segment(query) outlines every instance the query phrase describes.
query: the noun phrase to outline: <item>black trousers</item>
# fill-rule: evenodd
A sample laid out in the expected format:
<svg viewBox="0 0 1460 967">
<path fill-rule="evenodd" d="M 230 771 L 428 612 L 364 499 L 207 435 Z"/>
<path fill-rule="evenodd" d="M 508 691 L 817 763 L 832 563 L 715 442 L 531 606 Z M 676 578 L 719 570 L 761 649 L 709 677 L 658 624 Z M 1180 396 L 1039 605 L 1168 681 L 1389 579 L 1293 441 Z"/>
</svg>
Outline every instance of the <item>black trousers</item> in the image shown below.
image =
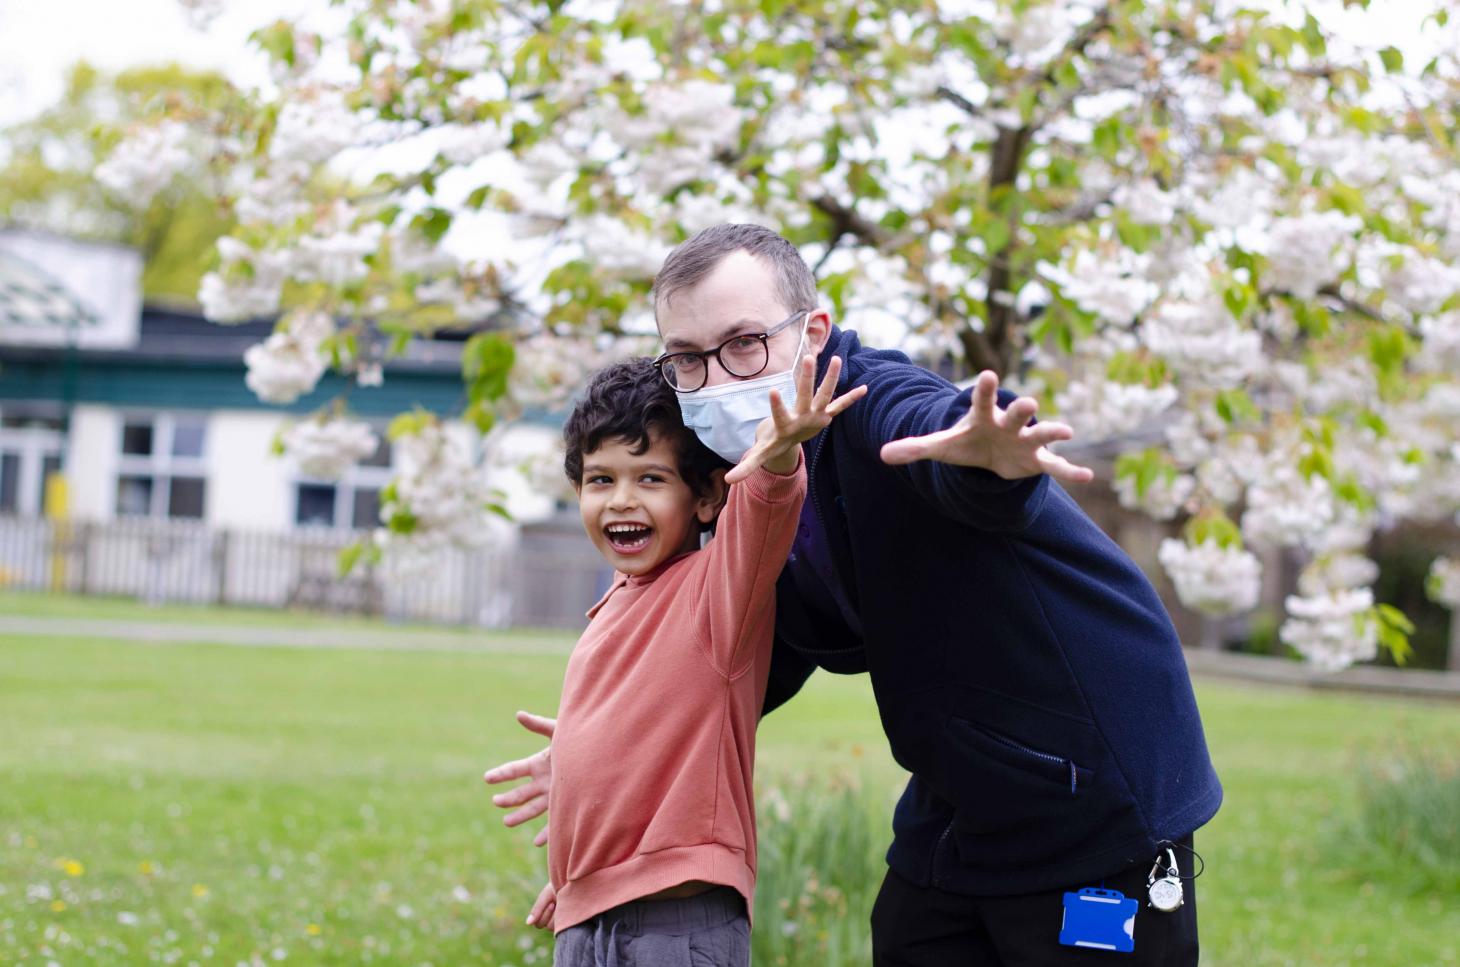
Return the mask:
<svg viewBox="0 0 1460 967">
<path fill-rule="evenodd" d="M 1129 967 L 1196 967 L 1199 956 L 1195 880 L 1183 880 L 1184 905 L 1166 914 L 1148 906 L 1147 883 L 1151 861 L 1092 883 L 1080 883 L 1042 893 L 1004 897 L 971 897 L 918 886 L 889 870 L 872 910 L 873 964 L 877 967 L 1057 967 L 1061 965 Z M 1140 903 L 1134 926 L 1134 953 L 1122 953 L 1059 945 L 1064 893 L 1099 886 L 1116 890 Z M 1179 846 L 1176 852 L 1182 876 L 1192 874 L 1192 854 Z M 1191 846 L 1190 837 L 1180 845 Z"/>
</svg>

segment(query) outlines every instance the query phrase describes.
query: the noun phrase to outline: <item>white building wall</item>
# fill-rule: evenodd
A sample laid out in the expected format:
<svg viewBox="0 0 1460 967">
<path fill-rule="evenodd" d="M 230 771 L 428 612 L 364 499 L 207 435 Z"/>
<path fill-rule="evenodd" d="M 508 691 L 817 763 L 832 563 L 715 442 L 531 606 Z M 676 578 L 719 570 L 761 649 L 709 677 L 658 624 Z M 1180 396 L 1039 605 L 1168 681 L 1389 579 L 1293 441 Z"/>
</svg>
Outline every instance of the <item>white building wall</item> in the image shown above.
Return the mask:
<svg viewBox="0 0 1460 967">
<path fill-rule="evenodd" d="M 98 521 L 113 519 L 115 512 L 117 462 L 120 451 L 122 418 L 120 412 L 108 406 L 80 404 L 73 408 L 65 465 L 70 496 L 72 518 Z"/>
<path fill-rule="evenodd" d="M 207 522 L 214 527 L 247 530 L 283 531 L 292 528 L 294 502 L 294 473 L 289 459 L 271 454 L 272 441 L 284 418 L 279 413 L 247 411 L 217 411 L 210 417 L 205 444 L 207 468 Z"/>
</svg>

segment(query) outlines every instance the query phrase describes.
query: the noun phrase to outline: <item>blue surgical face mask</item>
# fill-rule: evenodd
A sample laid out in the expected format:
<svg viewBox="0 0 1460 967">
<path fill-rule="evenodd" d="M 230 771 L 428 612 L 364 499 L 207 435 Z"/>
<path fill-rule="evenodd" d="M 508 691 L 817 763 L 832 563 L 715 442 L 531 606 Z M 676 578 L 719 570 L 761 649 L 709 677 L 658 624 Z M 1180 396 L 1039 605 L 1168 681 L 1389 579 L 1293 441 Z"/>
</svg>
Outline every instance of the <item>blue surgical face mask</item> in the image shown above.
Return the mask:
<svg viewBox="0 0 1460 967">
<path fill-rule="evenodd" d="M 709 386 L 677 396 L 683 421 L 707 447 L 731 463 L 738 463 L 755 442 L 757 426 L 771 414 L 769 390 L 778 390 L 785 405 L 790 409 L 796 401 L 796 368 L 801 359 L 809 317 L 808 313 L 791 367 L 788 371 L 746 380 L 737 380 L 716 386 Z"/>
</svg>

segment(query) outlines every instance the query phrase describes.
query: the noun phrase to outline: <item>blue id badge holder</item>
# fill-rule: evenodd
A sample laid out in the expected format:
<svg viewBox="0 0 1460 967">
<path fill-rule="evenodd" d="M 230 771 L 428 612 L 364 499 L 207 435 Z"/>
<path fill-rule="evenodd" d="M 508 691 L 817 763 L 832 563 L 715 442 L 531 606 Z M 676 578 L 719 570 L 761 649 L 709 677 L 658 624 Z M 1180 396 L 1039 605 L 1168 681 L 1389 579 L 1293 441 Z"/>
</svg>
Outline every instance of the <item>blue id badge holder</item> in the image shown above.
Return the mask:
<svg viewBox="0 0 1460 967">
<path fill-rule="evenodd" d="M 1063 895 L 1063 920 L 1058 942 L 1063 945 L 1119 952 L 1134 952 L 1134 929 L 1139 903 L 1136 899 L 1128 899 L 1119 891 L 1096 888 L 1085 888 L 1075 892 L 1068 892 Z"/>
</svg>

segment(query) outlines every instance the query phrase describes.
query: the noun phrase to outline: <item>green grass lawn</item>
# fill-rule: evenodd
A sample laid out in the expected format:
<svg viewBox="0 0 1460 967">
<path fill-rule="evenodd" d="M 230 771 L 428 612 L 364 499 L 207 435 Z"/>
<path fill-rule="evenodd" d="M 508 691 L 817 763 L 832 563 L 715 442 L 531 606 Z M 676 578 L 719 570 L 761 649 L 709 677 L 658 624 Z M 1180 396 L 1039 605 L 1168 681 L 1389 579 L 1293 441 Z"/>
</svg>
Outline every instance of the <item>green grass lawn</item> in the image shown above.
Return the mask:
<svg viewBox="0 0 1460 967">
<path fill-rule="evenodd" d="M 264 963 L 550 964 L 549 940 L 519 925 L 543 877 L 543 857 L 521 833 L 503 830 L 479 777 L 486 767 L 537 747 L 510 719 L 514 708 L 554 709 L 564 660 L 562 654 L 399 652 L 142 644 L 0 635 L 0 963 Z M 1221 965 L 1460 964 L 1460 897 L 1418 889 L 1385 867 L 1352 868 L 1343 832 L 1356 807 L 1356 763 L 1388 753 L 1400 736 L 1415 746 L 1460 747 L 1460 707 L 1200 683 L 1197 690 L 1227 801 L 1196 841 L 1209 866 L 1199 885 L 1205 963 Z M 900 777 L 887 755 L 866 681 L 818 675 L 799 699 L 769 718 L 761 732 L 761 789 L 857 783 L 875 821 L 885 826 Z M 805 926 L 864 936 L 868 890 L 848 890 L 840 923 Z M 29 599 L 33 615 L 77 614 L 87 601 Z M 147 619 L 151 610 L 111 602 L 107 617 Z M 882 840 L 854 848 L 880 852 Z"/>
</svg>

